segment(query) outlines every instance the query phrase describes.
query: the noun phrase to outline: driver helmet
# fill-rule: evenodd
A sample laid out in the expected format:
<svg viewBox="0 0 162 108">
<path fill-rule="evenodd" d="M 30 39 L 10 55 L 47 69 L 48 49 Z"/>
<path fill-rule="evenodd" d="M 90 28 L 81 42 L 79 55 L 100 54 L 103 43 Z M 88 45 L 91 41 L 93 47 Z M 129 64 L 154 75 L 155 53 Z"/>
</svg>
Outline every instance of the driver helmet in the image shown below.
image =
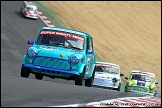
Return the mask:
<svg viewBox="0 0 162 108">
<path fill-rule="evenodd" d="M 51 36 L 49 40 L 50 44 L 55 43 L 59 43 L 59 37 L 55 36 Z"/>
</svg>

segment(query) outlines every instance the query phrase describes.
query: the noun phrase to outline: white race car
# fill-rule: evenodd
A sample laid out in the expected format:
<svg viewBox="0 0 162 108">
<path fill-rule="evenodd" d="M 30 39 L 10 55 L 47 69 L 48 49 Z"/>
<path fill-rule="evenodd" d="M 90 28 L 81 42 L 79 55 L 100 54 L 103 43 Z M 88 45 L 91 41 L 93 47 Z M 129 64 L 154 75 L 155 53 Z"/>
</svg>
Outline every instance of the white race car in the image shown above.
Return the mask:
<svg viewBox="0 0 162 108">
<path fill-rule="evenodd" d="M 25 17 L 36 19 L 38 19 L 38 9 L 36 5 L 31 2 L 24 1 L 23 4 L 20 9 L 20 14 L 21 14 Z"/>
<path fill-rule="evenodd" d="M 120 91 L 121 81 L 121 80 L 120 76 L 124 76 L 124 74 L 121 74 L 120 71 L 120 66 L 116 64 L 104 62 L 96 62 L 96 66 L 95 75 L 93 83 L 93 86 L 98 87 L 106 88 L 115 90 Z"/>
</svg>

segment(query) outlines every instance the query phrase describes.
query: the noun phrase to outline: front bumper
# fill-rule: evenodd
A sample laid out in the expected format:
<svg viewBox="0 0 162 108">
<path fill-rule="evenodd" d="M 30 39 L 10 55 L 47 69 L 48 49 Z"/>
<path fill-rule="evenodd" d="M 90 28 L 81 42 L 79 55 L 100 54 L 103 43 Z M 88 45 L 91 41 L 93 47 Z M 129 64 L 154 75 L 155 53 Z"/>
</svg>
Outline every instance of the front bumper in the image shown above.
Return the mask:
<svg viewBox="0 0 162 108">
<path fill-rule="evenodd" d="M 112 80 L 100 79 L 94 78 L 93 86 L 94 85 L 95 86 L 99 86 L 97 87 L 101 86 L 99 87 L 111 88 L 117 89 L 119 86 L 119 84 L 120 82 L 113 83 Z"/>
<path fill-rule="evenodd" d="M 145 88 L 147 89 L 147 92 L 144 92 L 132 90 L 132 86 L 131 88 L 129 87 L 131 89 L 127 90 L 129 89 L 125 90 L 128 92 L 131 92 L 136 94 L 147 95 L 153 96 L 154 94 L 155 93 L 150 93 L 150 92 L 149 88 Z M 141 87 L 144 88 L 146 87 Z"/>
<path fill-rule="evenodd" d="M 50 73 L 47 72 L 43 72 L 43 70 L 46 70 L 46 71 L 54 71 L 54 72 L 59 72 L 59 73 L 66 73 L 66 74 L 71 74 L 71 75 L 81 75 L 77 71 L 69 71 L 69 70 L 56 69 L 56 68 L 48 68 L 48 67 L 44 67 L 44 66 L 36 66 L 31 64 L 24 64 L 24 67 L 26 67 L 26 68 L 30 68 L 30 69 L 38 69 L 39 71 L 38 72 L 40 72 L 40 73 L 43 72 L 44 74 L 50 74 Z M 54 75 L 57 75 L 57 74 L 54 74 Z M 59 74 L 58 75 L 59 76 Z M 52 73 L 51 74 L 52 74 Z"/>
<path fill-rule="evenodd" d="M 137 94 L 144 95 L 155 96 L 153 95 L 155 94 L 151 93 L 140 92 L 136 91 L 128 90 L 128 92 L 131 92 Z"/>
<path fill-rule="evenodd" d="M 29 18 L 38 19 L 38 15 L 32 14 L 26 14 L 28 15 L 24 15 Z"/>
</svg>

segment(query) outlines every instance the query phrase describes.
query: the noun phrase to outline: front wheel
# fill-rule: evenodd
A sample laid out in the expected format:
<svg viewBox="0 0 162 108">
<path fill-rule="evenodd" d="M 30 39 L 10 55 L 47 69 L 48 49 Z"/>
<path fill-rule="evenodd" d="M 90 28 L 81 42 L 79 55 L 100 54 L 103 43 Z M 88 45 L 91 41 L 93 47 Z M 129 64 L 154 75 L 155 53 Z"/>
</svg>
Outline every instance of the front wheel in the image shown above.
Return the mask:
<svg viewBox="0 0 162 108">
<path fill-rule="evenodd" d="M 121 84 L 120 83 L 117 89 L 117 91 L 120 91 Z"/>
<path fill-rule="evenodd" d="M 35 74 L 35 78 L 39 80 L 42 80 L 43 79 L 43 75 L 39 74 Z"/>
<path fill-rule="evenodd" d="M 156 97 L 158 93 L 157 90 L 155 90 L 154 97 Z"/>
<path fill-rule="evenodd" d="M 124 92 L 127 92 L 126 87 L 125 85 Z"/>
<path fill-rule="evenodd" d="M 22 65 L 21 72 L 21 77 L 28 78 L 30 73 L 29 70 L 30 72 L 30 70 Z"/>
<path fill-rule="evenodd" d="M 93 84 L 95 72 L 95 68 L 92 75 L 92 77 L 90 77 L 90 78 L 85 80 L 85 86 L 91 87 Z"/>
<path fill-rule="evenodd" d="M 84 68 L 82 73 L 78 76 L 75 78 L 75 85 L 79 85 L 82 86 L 83 85 L 85 70 L 86 72 L 86 68 Z"/>
<path fill-rule="evenodd" d="M 20 14 L 22 14 L 21 8 L 20 10 Z"/>
</svg>

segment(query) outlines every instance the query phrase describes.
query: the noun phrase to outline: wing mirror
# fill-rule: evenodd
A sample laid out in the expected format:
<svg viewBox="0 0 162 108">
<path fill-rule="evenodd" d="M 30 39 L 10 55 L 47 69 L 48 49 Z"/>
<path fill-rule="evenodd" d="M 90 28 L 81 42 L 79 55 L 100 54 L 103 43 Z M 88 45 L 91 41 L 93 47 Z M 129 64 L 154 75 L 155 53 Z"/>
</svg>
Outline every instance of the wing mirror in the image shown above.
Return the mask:
<svg viewBox="0 0 162 108">
<path fill-rule="evenodd" d="M 126 80 L 128 80 L 128 77 L 125 77 Z"/>
<path fill-rule="evenodd" d="M 157 80 L 155 83 L 156 84 L 158 84 Z"/>
<path fill-rule="evenodd" d="M 34 41 L 32 40 L 28 40 L 28 44 L 32 44 L 33 46 Z"/>
<path fill-rule="evenodd" d="M 87 50 L 87 54 L 93 54 L 93 50 Z"/>
<path fill-rule="evenodd" d="M 120 76 L 124 76 L 124 74 L 120 74 Z"/>
</svg>

